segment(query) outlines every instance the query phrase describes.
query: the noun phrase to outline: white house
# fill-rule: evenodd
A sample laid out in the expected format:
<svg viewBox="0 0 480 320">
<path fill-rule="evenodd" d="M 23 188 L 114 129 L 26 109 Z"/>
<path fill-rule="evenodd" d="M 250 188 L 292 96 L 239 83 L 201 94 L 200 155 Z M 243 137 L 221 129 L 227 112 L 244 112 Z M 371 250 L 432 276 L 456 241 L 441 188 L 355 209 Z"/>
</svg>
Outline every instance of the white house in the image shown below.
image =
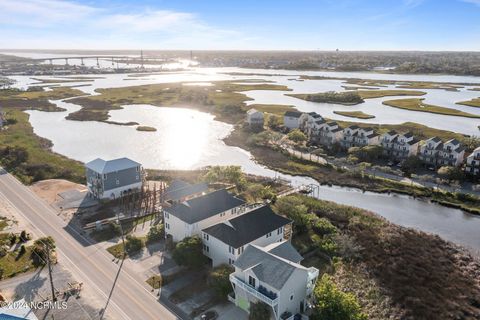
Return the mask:
<svg viewBox="0 0 480 320">
<path fill-rule="evenodd" d="M 210 258 L 214 267 L 220 264 L 233 264 L 244 251 L 245 247 L 249 244 L 264 246 L 285 240 L 290 240 L 292 224 L 292 221 L 284 217 L 275 214 L 269 206 L 263 206 L 252 210 L 244 214 L 219 223 L 202 230 L 203 252 L 206 256 Z"/>
<path fill-rule="evenodd" d="M 480 147 L 478 147 L 467 157 L 465 171 L 466 173 L 475 177 L 480 177 Z"/>
<path fill-rule="evenodd" d="M 419 140 L 415 138 L 411 132 L 409 132 L 402 134 L 395 132 L 397 131 L 392 130 L 384 134 L 380 137 L 380 143 L 383 148 L 383 154 L 388 157 L 398 161 L 402 161 L 411 156 L 417 155 L 418 153 Z"/>
<path fill-rule="evenodd" d="M 243 214 L 246 210 L 244 201 L 228 193 L 225 189 L 221 189 L 202 196 L 191 199 L 180 203 L 176 203 L 169 207 L 163 208 L 164 216 L 166 237 L 171 237 L 173 241 L 177 242 L 187 237 L 195 235 L 201 236 L 201 230 L 218 223 L 229 219 L 237 215 Z"/>
<path fill-rule="evenodd" d="M 435 167 L 440 166 L 460 166 L 463 162 L 465 155 L 465 150 L 464 148 L 457 139 L 451 139 L 444 143 L 438 137 L 434 137 L 425 141 L 425 144 L 420 147 L 420 152 L 419 157 L 425 164 L 430 165 Z"/>
<path fill-rule="evenodd" d="M 254 245 L 248 245 L 234 264 L 235 272 L 229 276 L 234 290 L 234 296 L 229 296 L 229 300 L 233 302 L 239 307 L 249 312 L 250 304 L 260 301 L 271 307 L 271 319 L 289 319 L 296 314 L 305 312 L 310 307 L 310 300 L 320 271 L 314 267 L 308 268 L 300 265 L 301 257 L 288 241 L 280 243 L 273 244 L 264 248 Z"/>
<path fill-rule="evenodd" d="M 336 123 L 338 122 L 329 122 L 321 125 L 320 127 L 316 138 L 318 143 L 328 147 L 340 142 L 343 136 L 343 129 Z"/>
<path fill-rule="evenodd" d="M 286 111 L 284 115 L 284 126 L 289 129 L 291 130 L 296 129 L 300 127 L 300 119 L 303 113 L 298 111 Z"/>
<path fill-rule="evenodd" d="M 264 121 L 264 117 L 263 113 L 257 110 L 252 108 L 247 111 L 246 119 L 246 123 L 253 129 L 259 129 L 263 128 Z"/>
<path fill-rule="evenodd" d="M 308 113 L 303 113 L 300 118 L 300 128 L 309 138 L 310 139 L 315 136 L 316 136 L 321 126 L 325 121 L 322 116 L 318 114 L 315 112 L 310 112 Z"/>
<path fill-rule="evenodd" d="M 437 164 L 440 166 L 460 166 L 463 162 L 465 155 L 465 149 L 457 139 L 452 139 L 443 143 L 442 149 L 439 151 L 438 156 Z"/>
<path fill-rule="evenodd" d="M 360 128 L 356 125 L 352 125 L 344 129 L 343 130 L 342 138 L 340 142 L 343 148 L 347 149 L 351 147 L 355 146 L 355 140 L 357 135 Z"/>
<path fill-rule="evenodd" d="M 437 137 L 432 137 L 425 141 L 425 143 L 420 147 L 419 158 L 425 163 L 429 165 L 436 166 L 436 161 L 438 157 L 438 154 L 442 148 L 442 140 Z"/>
<path fill-rule="evenodd" d="M 121 158 L 108 161 L 98 158 L 85 164 L 87 183 L 89 194 L 98 199 L 114 199 L 120 197 L 127 192 L 134 192 L 138 191 L 142 188 L 144 172 L 140 163 L 139 163 L 127 158 Z"/>
<path fill-rule="evenodd" d="M 355 137 L 355 143 L 354 141 L 355 146 L 360 147 L 371 145 L 378 145 L 379 143 L 379 135 L 374 132 L 373 128 L 368 127 L 366 128 L 359 128 Z"/>
</svg>

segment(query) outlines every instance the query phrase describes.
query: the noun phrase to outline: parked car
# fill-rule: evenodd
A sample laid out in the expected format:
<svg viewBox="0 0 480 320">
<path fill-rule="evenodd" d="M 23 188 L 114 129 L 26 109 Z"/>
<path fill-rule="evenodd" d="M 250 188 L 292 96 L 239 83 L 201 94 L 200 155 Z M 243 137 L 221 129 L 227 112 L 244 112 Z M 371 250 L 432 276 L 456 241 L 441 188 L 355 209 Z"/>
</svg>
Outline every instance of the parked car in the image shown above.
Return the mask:
<svg viewBox="0 0 480 320">
<path fill-rule="evenodd" d="M 208 311 L 202 314 L 200 318 L 203 320 L 214 320 L 218 318 L 218 315 L 216 311 L 212 310 L 210 311 Z"/>
</svg>

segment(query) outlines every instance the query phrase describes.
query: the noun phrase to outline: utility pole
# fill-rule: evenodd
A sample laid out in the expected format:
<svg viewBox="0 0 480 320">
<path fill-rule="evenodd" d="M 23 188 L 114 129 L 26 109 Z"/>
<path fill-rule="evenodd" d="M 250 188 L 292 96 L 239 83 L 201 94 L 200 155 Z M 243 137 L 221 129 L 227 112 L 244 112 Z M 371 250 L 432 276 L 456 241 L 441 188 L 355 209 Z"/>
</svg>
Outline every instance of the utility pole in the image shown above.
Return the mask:
<svg viewBox="0 0 480 320">
<path fill-rule="evenodd" d="M 46 254 L 48 269 L 50 282 L 52 294 L 52 301 L 56 301 L 57 299 L 55 295 L 55 291 L 53 282 L 52 269 L 50 255 L 50 251 L 51 251 L 49 242 L 44 245 L 46 246 L 45 251 L 46 249 Z"/>
</svg>

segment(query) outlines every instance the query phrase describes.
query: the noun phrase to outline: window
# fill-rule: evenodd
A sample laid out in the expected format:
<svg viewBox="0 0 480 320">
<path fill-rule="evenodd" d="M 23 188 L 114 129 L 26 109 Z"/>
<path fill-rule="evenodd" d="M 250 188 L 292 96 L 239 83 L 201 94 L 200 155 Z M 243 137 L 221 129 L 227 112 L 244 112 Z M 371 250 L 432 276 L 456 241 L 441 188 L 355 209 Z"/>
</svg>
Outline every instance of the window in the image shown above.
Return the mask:
<svg viewBox="0 0 480 320">
<path fill-rule="evenodd" d="M 229 246 L 229 253 L 234 254 L 235 253 L 235 249 L 231 246 Z"/>
<path fill-rule="evenodd" d="M 118 179 L 116 181 L 116 185 L 119 185 L 120 183 Z"/>
<path fill-rule="evenodd" d="M 209 246 L 205 245 L 203 245 L 204 249 L 205 252 L 209 252 Z"/>
<path fill-rule="evenodd" d="M 293 294 L 290 296 L 290 300 L 293 300 L 294 296 Z"/>
<path fill-rule="evenodd" d="M 136 176 L 136 180 L 139 180 L 139 176 L 137 174 Z"/>
<path fill-rule="evenodd" d="M 283 227 L 281 227 L 277 229 L 277 235 L 281 234 L 283 230 Z"/>
<path fill-rule="evenodd" d="M 137 166 L 136 169 L 137 172 L 139 172 L 139 166 Z"/>
<path fill-rule="evenodd" d="M 169 217 L 169 213 L 165 212 L 164 214 L 166 219 L 170 218 Z"/>
<path fill-rule="evenodd" d="M 169 223 L 166 223 L 165 226 L 166 229 L 170 229 L 170 227 Z"/>
<path fill-rule="evenodd" d="M 106 180 L 107 178 L 107 174 L 103 174 L 103 179 Z"/>
<path fill-rule="evenodd" d="M 205 233 L 204 234 L 203 238 L 208 241 L 209 239 L 209 235 Z"/>
<path fill-rule="evenodd" d="M 256 279 L 250 276 L 249 277 L 248 284 L 253 287 L 255 287 L 255 283 Z"/>
<path fill-rule="evenodd" d="M 270 236 L 272 235 L 270 231 L 266 236 L 266 238 L 272 237 Z"/>
</svg>

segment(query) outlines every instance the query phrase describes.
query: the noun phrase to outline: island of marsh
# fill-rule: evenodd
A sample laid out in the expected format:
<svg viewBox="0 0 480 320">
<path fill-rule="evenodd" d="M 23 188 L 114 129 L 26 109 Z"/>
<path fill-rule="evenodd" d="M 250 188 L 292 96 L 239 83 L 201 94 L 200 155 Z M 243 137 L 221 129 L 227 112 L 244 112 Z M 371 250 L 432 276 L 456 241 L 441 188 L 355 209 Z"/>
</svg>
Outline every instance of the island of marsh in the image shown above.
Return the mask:
<svg viewBox="0 0 480 320">
<path fill-rule="evenodd" d="M 450 108 L 442 107 L 434 105 L 427 104 L 422 101 L 425 99 L 412 98 L 410 99 L 400 99 L 383 101 L 382 104 L 392 107 L 413 111 L 427 112 L 431 113 L 438 114 L 453 116 L 458 116 L 472 118 L 480 118 L 480 115 L 473 114 Z"/>
<path fill-rule="evenodd" d="M 373 115 L 367 114 L 361 111 L 333 111 L 333 113 L 347 117 L 362 119 L 372 119 L 376 117 Z"/>
<path fill-rule="evenodd" d="M 66 119 L 85 121 L 93 120 L 102 121 L 109 120 L 108 110 L 121 109 L 123 105 L 132 104 L 148 104 L 158 106 L 164 106 L 187 107 L 214 114 L 218 120 L 230 123 L 236 123 L 244 117 L 246 105 L 245 101 L 251 100 L 241 91 L 258 90 L 273 90 L 290 91 L 288 87 L 282 85 L 237 83 L 242 80 L 224 81 L 213 82 L 208 86 L 186 86 L 181 83 L 169 83 L 135 86 L 120 88 L 98 89 L 99 96 L 80 97 L 70 100 L 70 102 L 80 105 L 81 109 L 68 115 Z"/>
<path fill-rule="evenodd" d="M 147 126 L 137 126 L 136 130 L 138 131 L 153 132 L 157 131 L 157 129 L 153 127 Z"/>
<path fill-rule="evenodd" d="M 457 102 L 457 104 L 462 105 L 464 105 L 472 107 L 480 107 L 480 98 L 475 98 L 468 101 Z"/>
<path fill-rule="evenodd" d="M 364 99 L 368 99 L 379 98 L 389 96 L 421 96 L 426 94 L 425 92 L 412 90 L 357 90 L 355 91 L 335 92 L 333 91 L 320 93 L 308 94 L 286 94 L 289 96 L 304 100 L 313 102 L 326 103 L 349 105 L 353 105 L 363 103 Z"/>
</svg>

